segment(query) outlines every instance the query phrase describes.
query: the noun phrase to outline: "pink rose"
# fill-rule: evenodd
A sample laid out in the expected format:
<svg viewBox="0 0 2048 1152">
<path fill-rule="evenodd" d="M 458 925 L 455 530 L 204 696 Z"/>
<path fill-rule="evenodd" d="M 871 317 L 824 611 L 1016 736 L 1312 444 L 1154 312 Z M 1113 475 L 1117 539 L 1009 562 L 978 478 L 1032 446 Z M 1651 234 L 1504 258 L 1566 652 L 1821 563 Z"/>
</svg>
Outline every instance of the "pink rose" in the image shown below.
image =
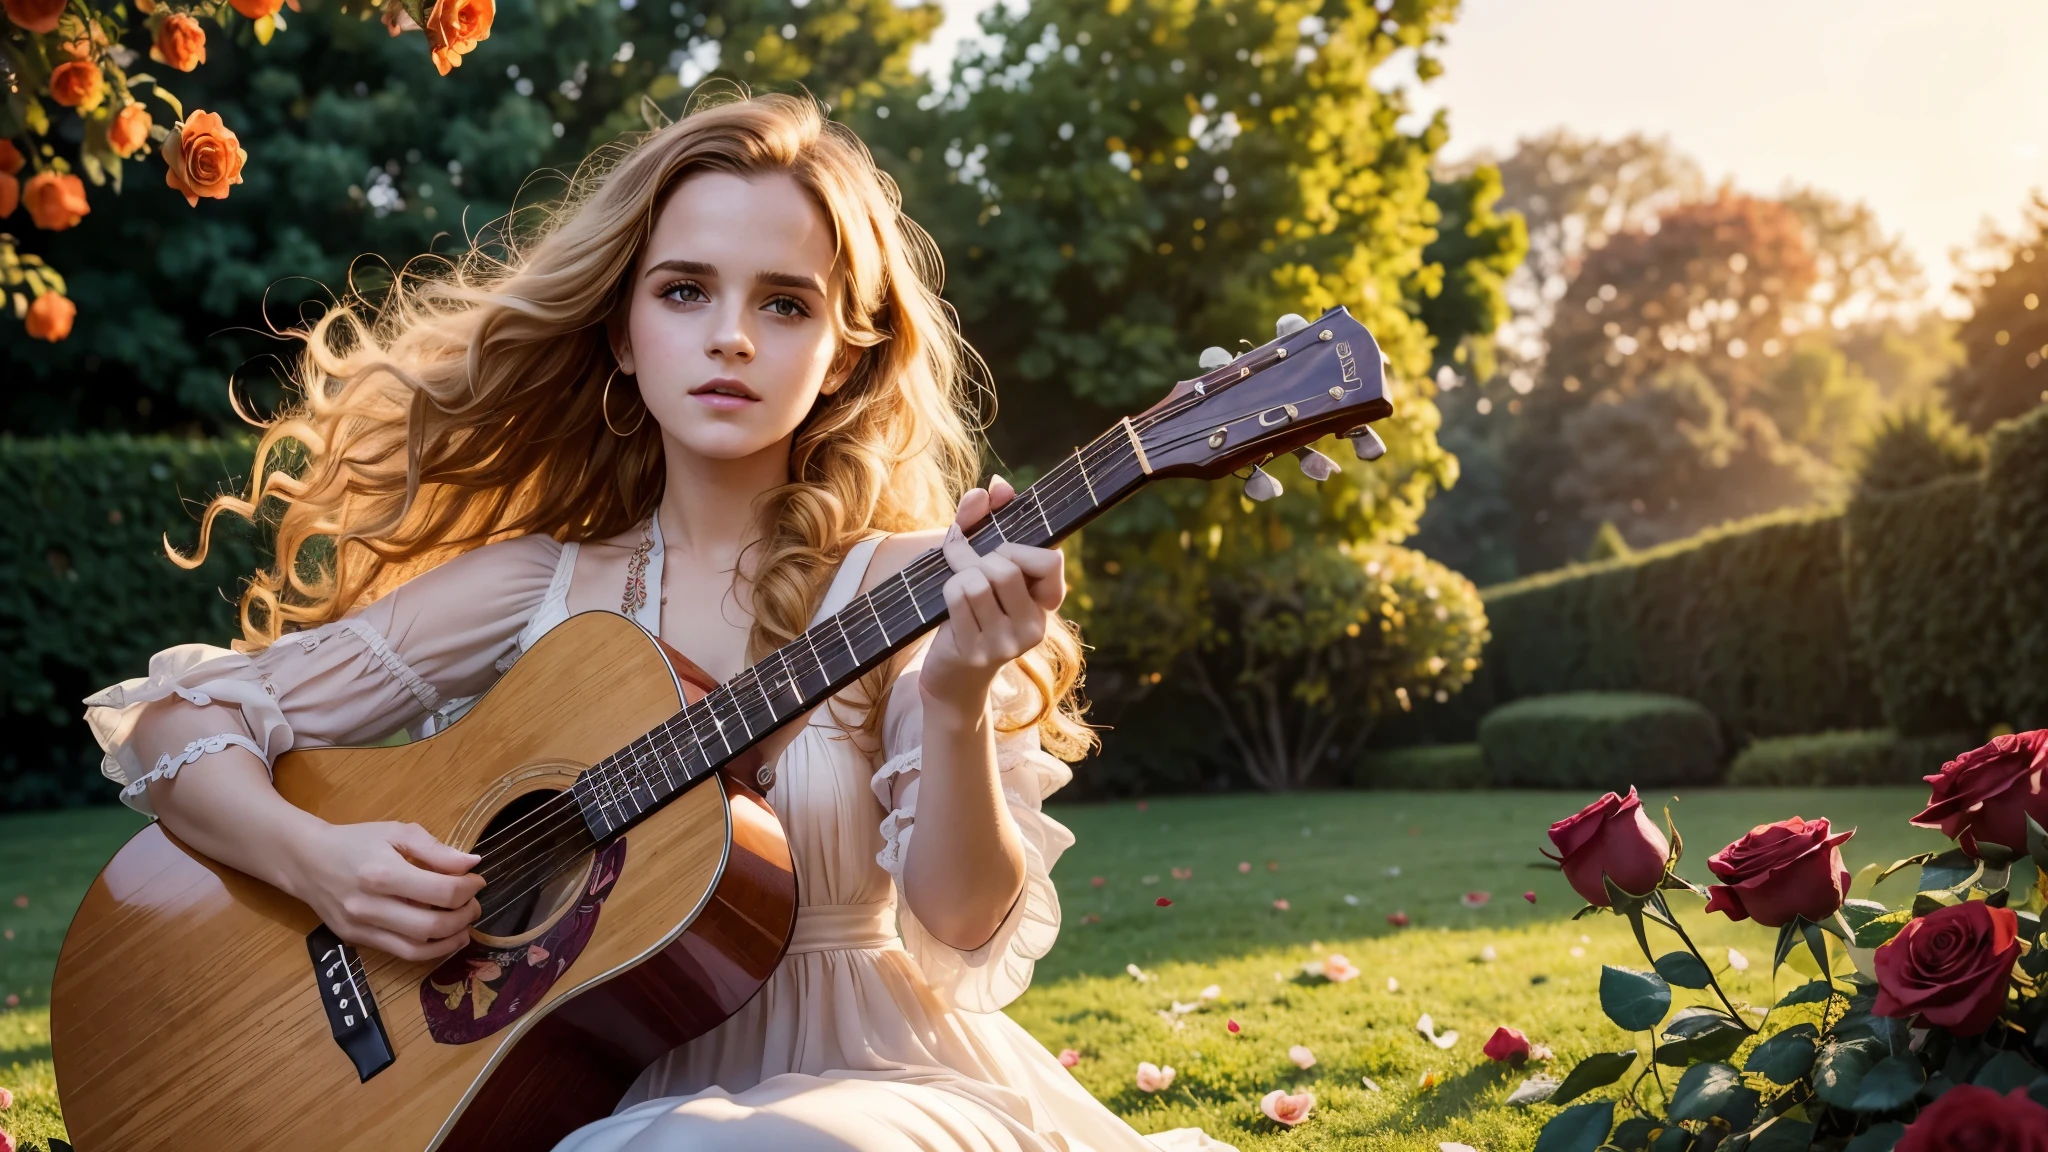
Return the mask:
<svg viewBox="0 0 2048 1152">
<path fill-rule="evenodd" d="M 1918 1026 L 1944 1028 L 1959 1036 L 1977 1036 L 1988 1030 L 2004 1006 L 2014 964 L 2021 951 L 2016 913 L 2006 908 L 1994 908 L 1981 901 L 1965 901 L 1910 920 L 1892 939 L 1875 950 L 1873 961 L 1879 991 L 1872 1011 L 1879 1016 L 1917 1019 Z"/>
<path fill-rule="evenodd" d="M 1550 826 L 1549 836 L 1562 855 L 1556 857 L 1570 885 L 1589 903 L 1603 908 L 1611 905 L 1602 880 L 1603 873 L 1626 893 L 1645 896 L 1653 891 L 1662 880 L 1670 844 L 1643 811 L 1636 790 L 1632 787 L 1625 800 L 1610 792 L 1571 817 Z"/>
<path fill-rule="evenodd" d="M 1136 1087 L 1141 1091 L 1148 1093 L 1157 1093 L 1169 1087 L 1175 1078 L 1176 1072 L 1171 1066 L 1158 1066 L 1148 1062 L 1141 1062 L 1137 1068 L 1135 1076 Z"/>
<path fill-rule="evenodd" d="M 1491 1060 L 1519 1065 L 1530 1058 L 1531 1046 L 1524 1033 L 1515 1028 L 1500 1026 L 1483 1047 L 1483 1054 Z"/>
<path fill-rule="evenodd" d="M 1070 1069 L 1078 1065 L 1081 1058 L 1079 1052 L 1071 1048 L 1064 1048 L 1058 1055 L 1058 1060 L 1061 1065 Z"/>
<path fill-rule="evenodd" d="M 1281 1089 L 1276 1089 L 1264 1096 L 1260 1103 L 1261 1112 L 1275 1122 L 1288 1127 L 1296 1126 L 1307 1119 L 1315 1103 L 1315 1096 L 1310 1092 L 1290 1094 Z"/>
<path fill-rule="evenodd" d="M 1932 786 L 1928 806 L 1909 823 L 1935 829 L 1958 841 L 1965 854 L 1978 856 L 1977 841 L 1983 840 L 2025 853 L 2027 816 L 2048 828 L 2048 738 L 2048 729 L 1998 736 L 1989 743 L 1944 764 L 1940 772 L 1923 778 Z"/>
<path fill-rule="evenodd" d="M 1826 818 L 1806 821 L 1796 817 L 1757 827 L 1710 858 L 1707 866 L 1724 884 L 1710 885 L 1706 912 L 1721 911 L 1737 922 L 1748 917 L 1765 927 L 1781 927 L 1797 916 L 1817 923 L 1837 913 L 1852 882 L 1838 846 L 1854 835 L 1854 831 L 1832 835 Z"/>
</svg>

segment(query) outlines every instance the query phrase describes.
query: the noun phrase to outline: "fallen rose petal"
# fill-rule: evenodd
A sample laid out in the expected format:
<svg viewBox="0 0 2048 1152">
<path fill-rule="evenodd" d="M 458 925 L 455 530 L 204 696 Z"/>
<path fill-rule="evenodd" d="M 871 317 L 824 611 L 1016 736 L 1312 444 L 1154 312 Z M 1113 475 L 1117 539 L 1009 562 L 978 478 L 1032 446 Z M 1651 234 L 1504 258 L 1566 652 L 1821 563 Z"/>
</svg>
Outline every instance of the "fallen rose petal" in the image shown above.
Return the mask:
<svg viewBox="0 0 2048 1152">
<path fill-rule="evenodd" d="M 1525 1078 L 1508 1097 L 1505 1103 L 1515 1106 L 1524 1106 L 1545 1101 L 1554 1095 L 1561 1083 L 1559 1079 L 1547 1076 Z"/>
<path fill-rule="evenodd" d="M 12 1092 L 8 1088 L 0 1087 L 0 1110 L 6 1110 L 12 1107 L 14 1100 Z"/>
<path fill-rule="evenodd" d="M 1388 992 L 1399 992 L 1399 984 L 1396 978 L 1390 976 L 1387 979 L 1386 984 Z"/>
<path fill-rule="evenodd" d="M 1323 976 L 1333 982 L 1342 983 L 1355 978 L 1360 974 L 1360 970 L 1341 954 L 1332 954 L 1323 963 Z"/>
<path fill-rule="evenodd" d="M 1192 878 L 1192 868 L 1174 867 L 1169 870 L 1173 878 L 1178 881 L 1184 881 Z"/>
<path fill-rule="evenodd" d="M 1382 1091 L 1379 1085 L 1369 1077 L 1361 1077 L 1361 1085 L 1371 1092 L 1378 1093 Z"/>
<path fill-rule="evenodd" d="M 1090 925 L 1100 923 L 1101 918 L 1099 914 L 1089 913 L 1082 918 L 1082 923 Z"/>
<path fill-rule="evenodd" d="M 1734 970 L 1746 972 L 1750 965 L 1748 958 L 1741 952 L 1732 947 L 1727 950 L 1727 958 L 1729 966 Z"/>
<path fill-rule="evenodd" d="M 1288 900 L 1281 898 L 1273 901 L 1272 906 L 1276 909 L 1282 911 L 1286 911 L 1290 909 L 1290 904 Z"/>
<path fill-rule="evenodd" d="M 1569 949 L 1569 955 L 1575 958 L 1582 958 L 1585 954 L 1585 950 L 1583 947 L 1575 946 Z"/>
<path fill-rule="evenodd" d="M 1091 886 L 1098 888 L 1103 887 L 1106 883 L 1106 878 L 1100 875 L 1091 877 Z"/>
<path fill-rule="evenodd" d="M 1442 1082 L 1441 1078 L 1433 1069 L 1424 1072 L 1418 1081 L 1418 1090 L 1427 1091 L 1432 1090 Z"/>
<path fill-rule="evenodd" d="M 1140 1062 L 1135 1073 L 1135 1084 L 1138 1089 L 1147 1093 L 1155 1093 L 1164 1090 L 1171 1085 L 1176 1074 L 1175 1070 L 1170 1066 L 1159 1066 L 1149 1062 Z"/>
<path fill-rule="evenodd" d="M 1345 894 L 1342 898 L 1345 904 L 1356 907 L 1360 904 L 1360 899 L 1356 895 L 1350 894 Z"/>
<path fill-rule="evenodd" d="M 1059 1063 L 1065 1067 L 1070 1068 L 1077 1066 L 1080 1061 L 1080 1054 L 1072 1048 L 1066 1048 L 1061 1050 L 1058 1056 Z"/>
<path fill-rule="evenodd" d="M 13 1137 L 4 1130 L 0 1130 L 0 1152 L 17 1152 L 17 1146 Z"/>
<path fill-rule="evenodd" d="M 1131 977 L 1141 982 L 1148 981 L 1152 979 L 1151 975 L 1143 971 L 1139 966 L 1134 963 L 1128 963 L 1125 970 Z"/>
<path fill-rule="evenodd" d="M 1506 1026 L 1499 1026 L 1483 1047 L 1483 1054 L 1490 1060 L 1520 1065 L 1530 1057 L 1532 1049 L 1527 1037 L 1518 1029 Z"/>
<path fill-rule="evenodd" d="M 1232 1018 L 1226 1020 L 1226 1027 L 1228 1032 L 1234 1035 L 1241 1032 L 1241 1028 L 1237 1021 Z"/>
<path fill-rule="evenodd" d="M 1442 1049 L 1448 1049 L 1456 1043 L 1459 1033 L 1453 1030 L 1438 1034 L 1435 1029 L 1434 1021 L 1428 1013 L 1424 1013 L 1417 1021 L 1416 1027 L 1432 1044 Z"/>
<path fill-rule="evenodd" d="M 1305 1070 L 1315 1065 L 1316 1059 L 1313 1053 L 1308 1047 L 1301 1045 L 1292 1045 L 1287 1052 L 1291 1061 L 1298 1067 Z"/>
<path fill-rule="evenodd" d="M 1396 927 L 1404 927 L 1408 926 L 1410 922 L 1410 918 L 1402 911 L 1397 910 L 1386 917 L 1386 921 L 1390 924 Z"/>
<path fill-rule="evenodd" d="M 1532 890 L 1523 892 L 1523 898 L 1529 903 L 1534 905 L 1537 901 L 1537 894 Z"/>
<path fill-rule="evenodd" d="M 1200 1001 L 1190 1002 L 1181 1002 L 1176 1000 L 1171 1003 L 1171 1011 L 1177 1015 L 1183 1015 L 1197 1011 L 1202 1006 Z"/>
<path fill-rule="evenodd" d="M 1220 985 L 1212 984 L 1202 989 L 1198 996 L 1201 1001 L 1216 1001 L 1222 996 Z"/>
<path fill-rule="evenodd" d="M 1468 908 L 1480 908 L 1490 902 L 1490 893 L 1485 891 L 1468 891 L 1461 896 L 1460 901 L 1462 905 Z"/>
<path fill-rule="evenodd" d="M 1171 906 L 1173 902 L 1170 898 L 1160 897 L 1155 899 L 1155 905 L 1162 908 Z"/>
<path fill-rule="evenodd" d="M 1148 886 L 1158 883 L 1159 877 L 1155 874 L 1141 877 L 1141 883 Z"/>
<path fill-rule="evenodd" d="M 5 1005 L 10 1008 L 18 1007 L 20 1003 L 20 999 L 18 994 L 10 993 L 5 998 Z"/>
<path fill-rule="evenodd" d="M 1472 1146 L 1456 1142 L 1443 1141 L 1438 1143 L 1439 1152 L 1478 1152 Z"/>
<path fill-rule="evenodd" d="M 9 940 L 13 940 L 15 934 L 13 929 L 9 928 L 4 930 L 4 933 L 0 933 L 0 935 L 4 935 L 4 939 Z"/>
<path fill-rule="evenodd" d="M 1269 859 L 1266 863 L 1266 869 L 1270 872 L 1278 872 L 1280 865 L 1276 859 Z"/>
<path fill-rule="evenodd" d="M 1554 1058 L 1553 1052 L 1547 1045 L 1540 1043 L 1531 1044 L 1529 1059 L 1533 1061 L 1548 1061 Z"/>
<path fill-rule="evenodd" d="M 1320 978 L 1324 977 L 1324 963 L 1320 960 L 1311 960 L 1303 963 L 1301 970 L 1303 974 L 1311 977 Z"/>
<path fill-rule="evenodd" d="M 1252 869 L 1252 864 L 1248 861 L 1241 861 L 1238 866 L 1238 871 L 1242 874 L 1248 874 Z"/>
<path fill-rule="evenodd" d="M 1136 811 L 1143 812 L 1148 810 L 1148 802 L 1141 800 L 1136 802 Z"/>
<path fill-rule="evenodd" d="M 1498 957 L 1497 951 L 1491 944 L 1483 947 L 1478 957 L 1481 962 L 1491 963 L 1497 961 Z"/>
<path fill-rule="evenodd" d="M 1298 1125 L 1307 1119 L 1315 1103 L 1315 1096 L 1309 1092 L 1290 1094 L 1283 1089 L 1276 1089 L 1264 1096 L 1260 1103 L 1261 1111 L 1270 1119 L 1289 1128 Z"/>
<path fill-rule="evenodd" d="M 29 897 L 25 894 L 19 894 L 14 899 L 14 905 L 18 908 L 27 908 L 30 902 Z"/>
<path fill-rule="evenodd" d="M 1390 877 L 1400 877 L 1402 870 L 1398 864 L 1385 868 L 1385 874 Z"/>
</svg>

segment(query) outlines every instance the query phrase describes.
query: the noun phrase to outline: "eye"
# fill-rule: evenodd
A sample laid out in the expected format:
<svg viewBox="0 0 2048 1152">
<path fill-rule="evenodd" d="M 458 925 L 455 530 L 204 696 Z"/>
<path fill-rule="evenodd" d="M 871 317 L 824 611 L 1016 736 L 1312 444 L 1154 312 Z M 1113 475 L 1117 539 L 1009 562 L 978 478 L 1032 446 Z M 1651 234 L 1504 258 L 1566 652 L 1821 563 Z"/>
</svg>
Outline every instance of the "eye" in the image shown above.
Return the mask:
<svg viewBox="0 0 2048 1152">
<path fill-rule="evenodd" d="M 702 302 L 709 299 L 700 285 L 690 280 L 679 280 L 663 287 L 659 293 L 660 297 L 684 303 Z"/>
<path fill-rule="evenodd" d="M 784 317 L 802 317 L 811 314 L 803 302 L 794 297 L 786 295 L 780 295 L 771 299 L 764 305 L 765 309 Z"/>
</svg>

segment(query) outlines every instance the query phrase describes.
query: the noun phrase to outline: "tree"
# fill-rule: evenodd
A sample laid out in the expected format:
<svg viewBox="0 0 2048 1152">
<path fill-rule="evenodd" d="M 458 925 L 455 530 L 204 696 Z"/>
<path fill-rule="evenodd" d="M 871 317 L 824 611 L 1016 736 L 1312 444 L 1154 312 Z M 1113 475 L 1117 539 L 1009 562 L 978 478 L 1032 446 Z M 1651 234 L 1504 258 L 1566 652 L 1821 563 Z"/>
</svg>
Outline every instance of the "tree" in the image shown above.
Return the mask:
<svg viewBox="0 0 2048 1152">
<path fill-rule="evenodd" d="M 181 82 L 186 104 L 219 110 L 237 129 L 249 159 L 232 197 L 191 207 L 172 195 L 101 196 L 86 227 L 35 236 L 45 256 L 66 270 L 79 308 L 76 337 L 55 346 L 28 341 L 16 327 L 0 325 L 0 354 L 31 382 L 6 393 L 4 429 L 30 435 L 93 428 L 217 432 L 237 424 L 227 396 L 231 377 L 260 410 L 281 396 L 274 357 L 292 352 L 267 329 L 294 322 L 302 309 L 352 285 L 373 294 L 392 269 L 427 251 L 450 252 L 487 223 L 560 187 L 535 169 L 569 170 L 591 149 L 643 124 L 643 96 L 675 114 L 690 88 L 708 77 L 727 77 L 764 89 L 807 87 L 842 115 L 856 114 L 910 83 L 908 55 L 940 18 L 936 5 L 902 8 L 891 0 L 816 0 L 798 9 L 774 0 L 549 0 L 507 0 L 491 33 L 457 74 L 440 78 L 418 44 L 317 0 L 269 43 L 219 36 L 209 46 L 209 64 Z"/>
<path fill-rule="evenodd" d="M 2024 212 L 2021 226 L 2015 234 L 1989 233 L 1985 239 L 1986 255 L 1964 290 L 1973 310 L 1957 333 L 1966 361 L 1942 383 L 1956 414 L 1979 432 L 2004 419 L 2020 415 L 2048 400 L 2048 371 L 2041 367 L 2048 354 L 2048 266 L 2048 197 L 2037 192 Z"/>
</svg>

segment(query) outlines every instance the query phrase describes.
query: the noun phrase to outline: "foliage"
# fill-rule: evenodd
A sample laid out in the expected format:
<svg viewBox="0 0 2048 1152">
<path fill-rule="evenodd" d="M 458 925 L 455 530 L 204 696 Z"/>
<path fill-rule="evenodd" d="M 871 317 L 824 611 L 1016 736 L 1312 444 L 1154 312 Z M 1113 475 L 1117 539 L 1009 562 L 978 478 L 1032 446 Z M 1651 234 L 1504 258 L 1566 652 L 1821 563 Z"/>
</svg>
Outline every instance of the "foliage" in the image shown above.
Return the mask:
<svg viewBox="0 0 2048 1152">
<path fill-rule="evenodd" d="M 1984 727 L 2001 717 L 2009 646 L 1998 559 L 1977 528 L 1986 483 L 1979 474 L 1954 475 L 1901 492 L 1863 492 L 1850 505 L 1844 521 L 1846 591 L 1853 626 L 1888 724 L 1904 734 L 1921 735 Z"/>
<path fill-rule="evenodd" d="M 198 641 L 223 644 L 238 634 L 232 598 L 236 581 L 255 570 L 259 558 L 250 533 L 231 528 L 216 534 L 213 555 L 195 571 L 179 570 L 163 554 L 166 536 L 183 548 L 194 538 L 193 504 L 231 480 L 233 468 L 246 467 L 248 447 L 234 442 L 192 442 L 112 436 L 28 441 L 0 437 L 0 488 L 11 494 L 10 512 L 0 519 L 0 684 L 13 735 L 0 754 L 0 809 L 111 802 L 114 789 L 99 777 L 99 750 L 79 718 L 83 696 L 107 684 L 142 673 L 152 653 L 173 643 Z"/>
<path fill-rule="evenodd" d="M 1854 730 L 1760 739 L 1738 753 L 1729 769 L 1726 783 L 1732 786 L 1829 787 L 1918 784 L 1921 778 L 1939 770 L 1944 762 L 1979 742 L 1967 733 L 1905 738 L 1890 729 Z"/>
<path fill-rule="evenodd" d="M 1487 590 L 1485 600 L 1493 640 L 1482 658 L 1497 700 L 1575 691 L 1651 691 L 1695 699 L 1719 717 L 1731 742 L 1738 745 L 1754 737 L 1872 726 L 1879 716 L 1868 676 L 1856 653 L 1843 594 L 1840 515 L 1826 512 L 1779 513 L 1713 530 L 1691 539 L 1637 552 L 1626 560 L 1574 566 Z M 1445 731 L 1441 739 L 1468 738 L 1457 731 Z"/>
<path fill-rule="evenodd" d="M 1654 693 L 1580 692 L 1520 699 L 1491 711 L 1479 724 L 1478 738 L 1495 785 L 1514 787 L 1627 789 L 1718 783 L 1724 766 L 1720 727 L 1713 713 L 1693 701 Z"/>
<path fill-rule="evenodd" d="M 644 126 L 643 95 L 674 115 L 700 79 L 728 78 L 762 89 L 806 88 L 856 121 L 910 81 L 907 56 L 941 17 L 936 5 L 901 7 L 892 0 L 817 0 L 798 9 L 779 0 L 505 0 L 492 31 L 458 75 L 440 78 L 417 43 L 343 11 L 331 0 L 312 0 L 268 46 L 240 36 L 215 36 L 206 66 L 178 81 L 185 104 L 221 112 L 250 156 L 231 198 L 189 207 L 174 195 L 100 197 L 84 227 L 36 235 L 38 250 L 65 269 L 79 309 L 75 338 L 54 346 L 28 340 L 13 326 L 0 325 L 0 356 L 26 379 L 0 399 L 0 427 L 36 436 L 90 430 L 220 432 L 237 427 L 228 385 L 265 411 L 283 395 L 275 361 L 297 349 L 270 334 L 352 285 L 374 299 L 392 269 L 430 251 L 448 254 L 513 208 L 559 192 L 558 179 L 535 170 L 568 171 L 592 148 Z"/>
<path fill-rule="evenodd" d="M 1998 421 L 2023 414 L 2039 406 L 2048 392 L 2048 370 L 2041 367 L 2048 354 L 2048 311 L 2040 307 L 2048 296 L 2048 196 L 2037 191 L 2024 210 L 2021 229 L 2015 234 L 1990 236 L 1990 265 L 1977 270 L 1966 290 L 1972 313 L 1956 333 L 1967 361 L 1941 383 L 1956 413 L 1974 428 L 1985 431 Z"/>
<path fill-rule="evenodd" d="M 1990 435 L 1980 529 L 1996 562 L 2011 647 L 2005 654 L 2005 701 L 2010 722 L 2029 727 L 2048 723 L 2048 411 L 2037 410 L 2026 417 L 2003 424 Z"/>
<path fill-rule="evenodd" d="M 1462 790 L 1488 788 L 1496 782 L 1487 767 L 1481 747 L 1475 743 L 1444 745 L 1425 745 L 1368 752 L 1353 771 L 1351 783 L 1361 787 L 1385 789 Z"/>
<path fill-rule="evenodd" d="M 1293 549 L 1277 516 L 1239 531 L 1152 538 L 1171 553 L 1134 555 L 1127 561 L 1109 560 L 1108 579 L 1096 581 L 1085 627 L 1098 652 L 1126 665 L 1180 674 L 1207 707 L 1250 779 L 1270 791 L 1299 787 L 1328 762 L 1352 763 L 1380 715 L 1409 709 L 1418 696 L 1447 697 L 1471 679 L 1487 629 L 1478 594 L 1469 582 L 1413 551 L 1381 545 Z"/>
<path fill-rule="evenodd" d="M 1856 487 L 1861 492 L 1888 492 L 1914 488 L 1945 477 L 1977 473 L 1984 461 L 1984 443 L 1950 415 L 1944 405 L 1934 401 L 1924 401 L 1885 413 L 1872 426 L 1858 452 Z"/>
<path fill-rule="evenodd" d="M 1595 563 L 1607 560 L 1625 559 L 1634 553 L 1632 548 L 1612 521 L 1603 521 L 1590 546 L 1585 557 L 1586 562 Z"/>
<path fill-rule="evenodd" d="M 1780 929 L 1768 970 L 1773 980 L 1796 952 L 1808 954 L 1812 978 L 1759 1010 L 1728 995 L 1711 962 L 1682 925 L 1671 902 L 1700 890 L 1671 872 L 1679 853 L 1673 849 L 1663 886 L 1644 897 L 1617 897 L 1613 911 L 1628 920 L 1651 972 L 1606 967 L 1599 990 L 1602 1012 L 1623 1030 L 1647 1034 L 1652 1059 L 1633 1075 L 1617 1100 L 1627 1119 L 1612 1134 L 1616 1146 L 1639 1147 L 1623 1130 L 1680 1132 L 1667 1146 L 1687 1148 L 1700 1133 L 1722 1148 L 1835 1147 L 1867 1132 L 1878 1136 L 1851 1146 L 1887 1148 L 1924 1105 L 1960 1084 L 2031 1089 L 2035 1100 L 2048 1095 L 2048 1072 L 2029 1039 L 2048 1022 L 2048 996 L 2041 995 L 2048 959 L 2037 940 L 2048 899 L 2048 878 L 2016 891 L 2007 865 L 1971 860 L 1959 852 L 1925 853 L 1866 870 L 1875 879 L 1919 864 L 1917 894 L 1897 911 L 1871 898 L 1844 901 L 1830 874 L 1818 878 L 1836 908 L 1818 921 L 1794 914 Z M 1949 929 L 1914 960 L 1895 950 L 1886 962 L 1872 955 L 1927 916 L 1948 917 L 1973 905 L 2018 924 L 2018 942 L 1994 953 L 1994 936 Z M 1794 851 L 1746 857 L 1765 869 L 1742 878 L 1744 890 L 1811 887 L 1814 873 L 1800 874 Z M 1551 1119 L 1544 1132 L 1562 1152 L 1591 1152 L 1610 1138 L 1568 1110 Z M 1958 1013 L 1951 1028 L 1918 1007 L 1953 1004 L 1952 995 L 1989 1003 L 1999 1021 L 1973 1024 Z M 1560 1104 L 1589 1067 L 1594 1086 L 1614 1083 L 1633 1069 L 1582 1060 L 1551 1100 Z M 1711 991 L 1712 997 L 1669 1016 L 1673 986 Z M 1659 926 L 1675 936 L 1683 951 L 1655 954 L 1645 926 Z M 1667 1091 L 1644 1092 L 1658 1064 L 1684 1070 Z M 2048 833 L 2039 833 L 2034 859 L 2048 877 Z M 1841 865 L 1820 857 L 1816 867 L 1829 874 Z M 1779 1139 L 1783 1129 L 1796 1129 L 1796 1139 Z"/>
</svg>

